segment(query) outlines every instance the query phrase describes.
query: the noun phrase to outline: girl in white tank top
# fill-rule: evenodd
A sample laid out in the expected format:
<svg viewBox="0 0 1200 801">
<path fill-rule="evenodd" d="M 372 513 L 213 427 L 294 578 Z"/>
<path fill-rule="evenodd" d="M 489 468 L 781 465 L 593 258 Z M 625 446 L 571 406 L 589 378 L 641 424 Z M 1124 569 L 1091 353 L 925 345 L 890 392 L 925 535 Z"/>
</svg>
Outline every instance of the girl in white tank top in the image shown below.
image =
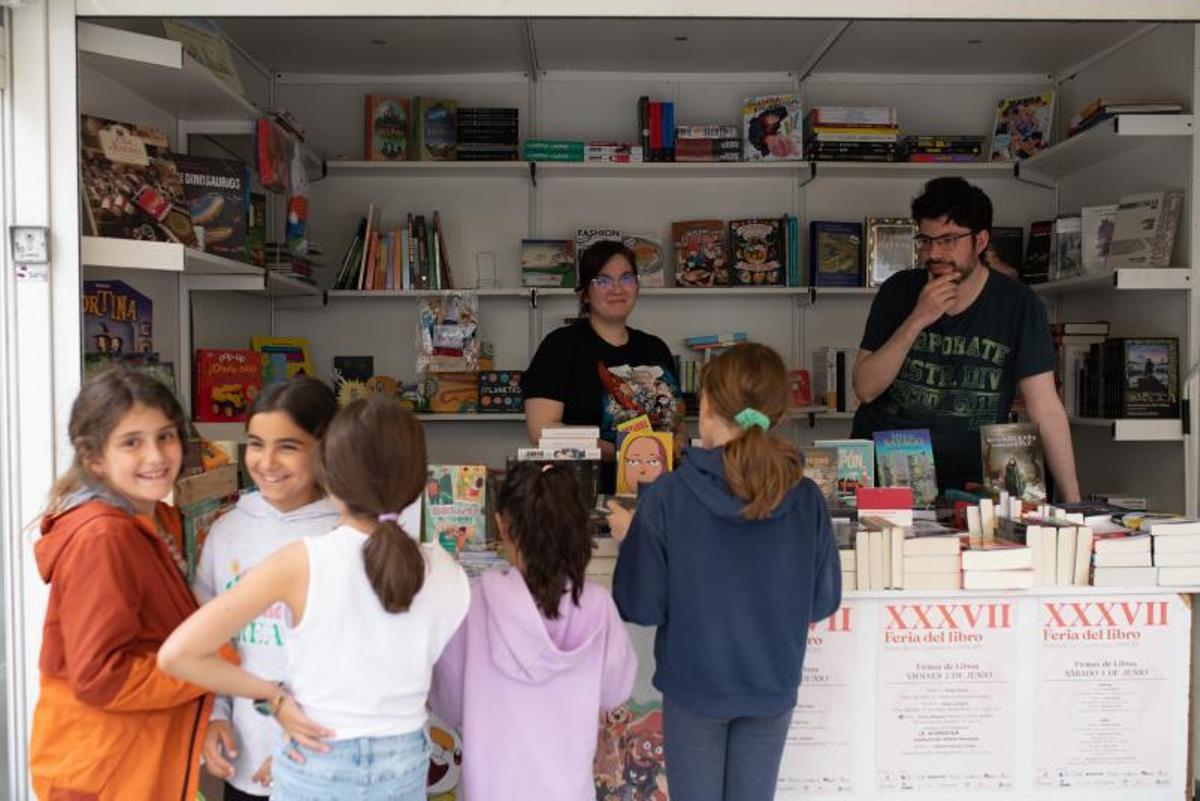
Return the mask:
<svg viewBox="0 0 1200 801">
<path fill-rule="evenodd" d="M 432 666 L 468 611 L 469 587 L 461 567 L 437 545 L 422 546 L 399 526 L 399 512 L 420 497 L 427 471 L 423 433 L 419 422 L 393 399 L 377 397 L 353 403 L 337 414 L 323 441 L 322 483 L 343 516 L 334 532 L 285 547 L 246 575 L 233 589 L 210 602 L 180 626 L 159 651 L 159 662 L 165 671 L 223 694 L 256 699 L 262 713 L 274 715 L 290 740 L 274 758 L 272 798 L 383 801 L 423 801 L 428 752 L 424 729 Z M 276 685 L 220 660 L 215 652 L 271 604 L 285 602 L 293 617 L 286 681 Z"/>
</svg>

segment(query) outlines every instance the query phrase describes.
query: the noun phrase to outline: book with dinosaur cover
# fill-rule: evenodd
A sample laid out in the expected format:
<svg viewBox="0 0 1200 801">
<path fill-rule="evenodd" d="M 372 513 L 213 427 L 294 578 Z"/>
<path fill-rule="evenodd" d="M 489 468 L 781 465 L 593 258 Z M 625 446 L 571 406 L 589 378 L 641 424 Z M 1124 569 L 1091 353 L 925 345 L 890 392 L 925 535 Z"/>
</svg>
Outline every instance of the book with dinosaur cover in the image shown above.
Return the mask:
<svg viewBox="0 0 1200 801">
<path fill-rule="evenodd" d="M 246 242 L 249 224 L 247 211 L 248 191 L 248 179 L 246 165 L 240 161 L 170 153 L 169 158 L 175 164 L 181 180 L 194 232 L 199 244 L 206 252 L 238 261 L 247 261 Z"/>
</svg>

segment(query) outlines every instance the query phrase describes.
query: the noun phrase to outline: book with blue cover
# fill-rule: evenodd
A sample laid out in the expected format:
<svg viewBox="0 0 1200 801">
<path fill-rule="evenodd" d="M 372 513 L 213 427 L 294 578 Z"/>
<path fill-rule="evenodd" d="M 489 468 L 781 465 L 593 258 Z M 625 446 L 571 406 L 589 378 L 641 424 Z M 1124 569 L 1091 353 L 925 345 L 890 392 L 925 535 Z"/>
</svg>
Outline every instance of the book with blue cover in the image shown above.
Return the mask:
<svg viewBox="0 0 1200 801">
<path fill-rule="evenodd" d="M 874 441 L 862 439 L 845 439 L 843 440 L 815 440 L 813 446 L 817 448 L 836 448 L 838 455 L 838 465 L 836 493 L 838 505 L 844 508 L 856 508 L 856 490 L 861 487 L 876 487 L 875 474 Z"/>
<path fill-rule="evenodd" d="M 878 485 L 883 486 L 909 487 L 913 490 L 915 508 L 930 508 L 934 506 L 938 491 L 930 433 L 928 429 L 878 431 L 873 434 L 877 467 Z"/>
<path fill-rule="evenodd" d="M 863 227 L 859 222 L 810 221 L 810 285 L 816 287 L 858 287 L 864 285 L 862 261 Z"/>
</svg>

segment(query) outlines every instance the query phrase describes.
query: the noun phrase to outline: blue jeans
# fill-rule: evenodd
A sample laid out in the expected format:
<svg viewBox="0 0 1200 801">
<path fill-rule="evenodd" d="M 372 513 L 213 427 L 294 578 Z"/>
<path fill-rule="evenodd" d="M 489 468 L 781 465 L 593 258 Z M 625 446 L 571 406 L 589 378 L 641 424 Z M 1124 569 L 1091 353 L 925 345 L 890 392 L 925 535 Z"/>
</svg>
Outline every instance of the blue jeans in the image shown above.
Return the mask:
<svg viewBox="0 0 1200 801">
<path fill-rule="evenodd" d="M 778 771 L 793 710 L 769 717 L 748 717 L 727 719 L 709 718 L 697 715 L 664 697 L 663 705 L 664 746 L 670 801 L 772 801 L 775 796 Z"/>
<path fill-rule="evenodd" d="M 272 763 L 271 801 L 424 801 L 430 747 L 424 731 L 420 730 L 405 735 L 332 741 L 330 753 L 322 754 L 297 746 L 306 761 L 299 765 L 284 753 L 291 744 L 276 750 Z"/>
</svg>

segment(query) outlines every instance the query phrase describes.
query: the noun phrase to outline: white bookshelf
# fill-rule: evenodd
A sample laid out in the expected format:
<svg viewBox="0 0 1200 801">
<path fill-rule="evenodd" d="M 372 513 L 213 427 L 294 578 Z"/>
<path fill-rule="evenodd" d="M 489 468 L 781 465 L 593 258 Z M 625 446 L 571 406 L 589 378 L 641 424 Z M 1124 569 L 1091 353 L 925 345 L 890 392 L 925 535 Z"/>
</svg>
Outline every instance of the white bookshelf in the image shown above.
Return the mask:
<svg viewBox="0 0 1200 801">
<path fill-rule="evenodd" d="M 1178 268 L 1127 268 L 1074 277 L 1032 285 L 1031 287 L 1038 295 L 1051 296 L 1103 290 L 1188 290 L 1191 286 L 1191 269 L 1180 267 Z"/>
<path fill-rule="evenodd" d="M 521 161 L 474 162 L 470 161 L 386 161 L 330 160 L 325 163 L 328 176 L 335 178 L 378 178 L 383 179 L 406 178 L 425 178 L 436 179 L 467 178 L 477 179 L 496 178 L 520 178 L 529 175 L 528 163 Z"/>
<path fill-rule="evenodd" d="M 1184 439 L 1182 421 L 1178 419 L 1110 419 L 1073 416 L 1069 418 L 1070 424 L 1076 427 L 1109 429 L 1113 442 L 1178 442 Z"/>
<path fill-rule="evenodd" d="M 941 176 L 960 176 L 970 180 L 1011 178 L 1015 172 L 1013 163 L 980 161 L 943 163 L 935 162 L 887 162 L 813 161 L 812 165 L 814 178 L 839 178 L 918 179 L 924 181 Z"/>
<path fill-rule="evenodd" d="M 1016 176 L 1036 181 L 1039 175 L 1044 179 L 1059 180 L 1079 171 L 1122 154 L 1136 147 L 1156 144 L 1193 135 L 1193 114 L 1153 114 L 1143 115 L 1131 114 L 1112 117 L 1075 136 L 1053 145 L 1025 161 L 1017 163 Z"/>
<path fill-rule="evenodd" d="M 180 273 L 190 276 L 216 276 L 257 278 L 260 288 L 265 288 L 265 271 L 258 266 L 229 259 L 175 243 L 142 241 L 90 236 L 84 236 L 81 243 L 81 261 L 84 266 L 141 270 L 153 270 Z"/>
</svg>

